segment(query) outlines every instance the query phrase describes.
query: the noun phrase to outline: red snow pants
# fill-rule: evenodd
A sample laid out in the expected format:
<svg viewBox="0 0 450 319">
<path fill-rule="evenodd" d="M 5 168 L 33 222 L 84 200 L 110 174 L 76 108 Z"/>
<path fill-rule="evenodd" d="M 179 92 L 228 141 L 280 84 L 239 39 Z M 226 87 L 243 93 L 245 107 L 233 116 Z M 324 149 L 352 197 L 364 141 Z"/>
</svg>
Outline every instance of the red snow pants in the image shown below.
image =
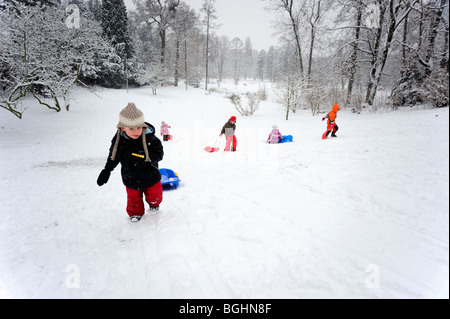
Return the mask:
<svg viewBox="0 0 450 319">
<path fill-rule="evenodd" d="M 130 217 L 135 216 L 144 216 L 145 210 L 143 199 L 143 195 L 145 196 L 145 200 L 151 207 L 155 207 L 159 206 L 163 199 L 163 191 L 162 186 L 160 181 L 154 185 L 144 190 L 137 190 L 126 187 L 127 195 L 127 212 Z"/>
<path fill-rule="evenodd" d="M 230 147 L 231 149 L 231 151 L 236 151 L 237 145 L 237 140 L 235 135 L 231 136 L 226 136 L 226 145 L 224 151 L 230 151 Z"/>
</svg>

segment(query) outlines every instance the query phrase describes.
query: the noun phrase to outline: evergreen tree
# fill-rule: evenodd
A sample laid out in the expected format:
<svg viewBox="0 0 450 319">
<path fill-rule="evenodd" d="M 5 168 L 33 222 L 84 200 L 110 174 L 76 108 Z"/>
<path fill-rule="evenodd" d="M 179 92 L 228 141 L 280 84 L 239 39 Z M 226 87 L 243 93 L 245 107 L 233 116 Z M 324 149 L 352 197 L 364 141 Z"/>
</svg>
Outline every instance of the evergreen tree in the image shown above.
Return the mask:
<svg viewBox="0 0 450 319">
<path fill-rule="evenodd" d="M 265 50 L 261 50 L 258 56 L 257 67 L 257 77 L 262 81 L 264 81 L 264 72 L 266 61 L 266 57 L 267 55 Z"/>
<path fill-rule="evenodd" d="M 128 28 L 128 20 L 126 7 L 123 0 L 102 0 L 102 7 L 101 26 L 103 31 L 103 35 L 111 42 L 112 46 L 117 49 L 119 54 L 123 59 L 132 57 L 133 53 L 132 42 L 129 35 Z"/>
<path fill-rule="evenodd" d="M 267 77 L 270 81 L 275 82 L 276 80 L 276 52 L 275 47 L 271 46 L 268 51 L 265 58 L 265 71 L 266 79 Z"/>
<path fill-rule="evenodd" d="M 88 0 L 88 4 L 87 2 L 88 7 L 92 14 L 94 19 L 97 21 L 101 21 L 102 17 L 102 5 L 100 1 L 101 0 Z"/>
</svg>

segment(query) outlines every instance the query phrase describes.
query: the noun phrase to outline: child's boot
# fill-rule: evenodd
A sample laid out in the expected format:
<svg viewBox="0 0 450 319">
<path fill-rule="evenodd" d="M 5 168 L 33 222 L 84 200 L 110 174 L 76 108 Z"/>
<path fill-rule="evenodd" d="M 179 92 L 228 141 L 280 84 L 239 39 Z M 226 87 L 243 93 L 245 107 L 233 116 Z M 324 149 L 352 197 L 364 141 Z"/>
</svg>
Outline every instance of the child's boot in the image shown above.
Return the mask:
<svg viewBox="0 0 450 319">
<path fill-rule="evenodd" d="M 130 220 L 132 223 L 136 223 L 140 221 L 142 217 L 143 216 L 139 216 L 135 215 L 137 216 L 132 216 L 131 215 Z"/>
</svg>

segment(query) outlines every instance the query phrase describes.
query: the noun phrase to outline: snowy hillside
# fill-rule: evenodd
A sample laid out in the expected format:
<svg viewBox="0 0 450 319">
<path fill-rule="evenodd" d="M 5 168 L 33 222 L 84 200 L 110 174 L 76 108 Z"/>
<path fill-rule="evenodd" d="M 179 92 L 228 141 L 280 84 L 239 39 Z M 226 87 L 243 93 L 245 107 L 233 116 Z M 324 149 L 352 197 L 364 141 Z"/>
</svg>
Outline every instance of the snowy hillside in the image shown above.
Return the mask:
<svg viewBox="0 0 450 319">
<path fill-rule="evenodd" d="M 0 297 L 27 298 L 434 298 L 449 297 L 449 110 L 419 107 L 379 114 L 354 114 L 344 109 L 338 113 L 339 138 L 321 141 L 326 124 L 308 111 L 299 111 L 286 122 L 283 113 L 270 97 L 252 117 L 240 117 L 222 91 L 206 94 L 203 89 L 161 88 L 154 97 L 150 88 L 123 90 L 98 89 L 95 95 L 85 90 L 77 90 L 69 112 L 54 113 L 31 101 L 22 121 L 3 111 L 0 120 Z M 159 167 L 174 169 L 180 176 L 183 184 L 176 190 L 166 192 L 158 214 L 147 214 L 139 224 L 131 224 L 125 211 L 126 193 L 117 168 L 108 183 L 100 189 L 95 182 L 105 162 L 120 110 L 133 101 L 144 113 L 147 121 L 159 128 L 161 121 L 169 122 L 174 141 L 164 143 L 165 157 Z M 232 114 L 237 116 L 238 153 L 209 153 L 202 149 L 215 143 L 223 125 Z M 284 135 L 293 134 L 295 143 L 280 145 L 264 144 L 274 123 Z M 254 90 L 252 86 L 241 86 L 240 91 Z"/>
</svg>

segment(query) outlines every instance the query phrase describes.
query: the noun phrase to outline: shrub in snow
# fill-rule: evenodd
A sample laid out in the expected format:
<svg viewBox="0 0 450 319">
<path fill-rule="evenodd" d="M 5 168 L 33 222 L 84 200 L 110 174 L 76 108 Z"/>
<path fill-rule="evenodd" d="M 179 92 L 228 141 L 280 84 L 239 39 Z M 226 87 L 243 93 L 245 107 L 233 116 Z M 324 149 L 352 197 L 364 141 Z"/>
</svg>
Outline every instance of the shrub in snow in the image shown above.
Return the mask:
<svg viewBox="0 0 450 319">
<path fill-rule="evenodd" d="M 422 88 L 421 93 L 425 100 L 432 102 L 435 107 L 444 107 L 449 106 L 449 75 L 443 68 L 441 71 L 432 73 L 424 82 Z"/>
<path fill-rule="evenodd" d="M 419 91 L 419 89 L 423 81 L 423 78 L 420 72 L 415 65 L 414 65 L 409 68 L 402 70 L 402 74 L 401 78 L 397 81 L 392 91 L 391 96 L 392 102 L 394 107 L 403 106 L 412 106 L 423 103 L 423 98 Z"/>
<path fill-rule="evenodd" d="M 151 85 L 153 95 L 156 95 L 158 86 L 163 86 L 168 80 L 167 72 L 164 66 L 160 62 L 156 62 L 146 65 L 146 66 L 143 72 L 139 74 L 136 78 L 137 83 L 141 85 Z"/>
<path fill-rule="evenodd" d="M 309 87 L 307 87 L 304 91 L 305 98 L 309 105 L 313 115 L 320 113 L 320 109 L 322 105 L 326 104 L 326 99 L 327 99 L 323 85 L 316 83 L 311 83 Z"/>
<path fill-rule="evenodd" d="M 241 97 L 239 94 L 233 93 L 227 96 L 226 96 L 235 107 L 238 112 L 243 116 L 246 116 L 254 114 L 259 108 L 260 102 L 260 100 L 257 93 L 252 93 L 248 92 L 245 94 L 247 98 L 247 106 L 243 106 L 241 101 Z"/>
</svg>

